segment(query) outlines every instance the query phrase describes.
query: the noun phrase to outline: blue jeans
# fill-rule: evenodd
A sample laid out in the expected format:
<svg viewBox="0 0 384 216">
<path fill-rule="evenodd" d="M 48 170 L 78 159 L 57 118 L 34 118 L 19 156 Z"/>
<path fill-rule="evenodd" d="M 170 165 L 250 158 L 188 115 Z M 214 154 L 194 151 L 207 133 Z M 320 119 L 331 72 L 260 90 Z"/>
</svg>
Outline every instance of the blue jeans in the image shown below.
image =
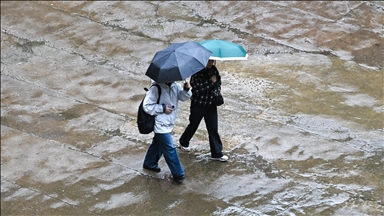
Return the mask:
<svg viewBox="0 0 384 216">
<path fill-rule="evenodd" d="M 144 162 L 144 166 L 152 168 L 158 168 L 158 162 L 163 154 L 170 171 L 174 178 L 178 178 L 183 177 L 185 173 L 180 161 L 170 133 L 163 134 L 155 133 L 153 140 L 147 151 Z"/>
</svg>

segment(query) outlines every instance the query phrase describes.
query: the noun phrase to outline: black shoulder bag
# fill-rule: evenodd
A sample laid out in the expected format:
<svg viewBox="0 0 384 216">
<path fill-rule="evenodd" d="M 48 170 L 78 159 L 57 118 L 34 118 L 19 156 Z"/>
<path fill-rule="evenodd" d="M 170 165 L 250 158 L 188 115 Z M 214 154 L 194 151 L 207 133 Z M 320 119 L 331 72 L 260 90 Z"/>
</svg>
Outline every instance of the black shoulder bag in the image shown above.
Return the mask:
<svg viewBox="0 0 384 216">
<path fill-rule="evenodd" d="M 220 89 L 216 89 L 214 92 L 214 103 L 216 106 L 220 106 L 224 104 L 224 100 L 222 95 L 220 91 Z"/>
</svg>

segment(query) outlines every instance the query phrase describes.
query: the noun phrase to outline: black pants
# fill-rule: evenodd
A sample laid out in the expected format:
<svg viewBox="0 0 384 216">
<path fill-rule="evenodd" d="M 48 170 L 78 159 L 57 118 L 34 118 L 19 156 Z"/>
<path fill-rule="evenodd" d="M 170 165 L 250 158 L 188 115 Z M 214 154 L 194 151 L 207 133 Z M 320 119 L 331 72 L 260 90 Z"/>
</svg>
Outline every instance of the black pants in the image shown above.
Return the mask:
<svg viewBox="0 0 384 216">
<path fill-rule="evenodd" d="M 203 117 L 204 118 L 208 133 L 209 137 L 209 141 L 211 153 L 211 157 L 218 158 L 223 156 L 222 152 L 223 146 L 222 148 L 222 143 L 218 131 L 218 118 L 217 107 L 213 105 L 214 106 L 199 106 L 191 103 L 190 109 L 189 124 L 180 138 L 179 142 L 183 147 L 188 147 L 191 139 L 195 133 Z"/>
</svg>

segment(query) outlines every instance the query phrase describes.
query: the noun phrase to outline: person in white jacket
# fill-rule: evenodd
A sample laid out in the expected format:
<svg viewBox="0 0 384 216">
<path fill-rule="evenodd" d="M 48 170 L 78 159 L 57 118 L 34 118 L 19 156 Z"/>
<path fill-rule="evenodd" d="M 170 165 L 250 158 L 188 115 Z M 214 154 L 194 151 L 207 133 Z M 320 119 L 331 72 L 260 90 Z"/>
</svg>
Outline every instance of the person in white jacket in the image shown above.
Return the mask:
<svg viewBox="0 0 384 216">
<path fill-rule="evenodd" d="M 144 99 L 143 106 L 145 112 L 151 115 L 156 115 L 154 130 L 154 136 L 151 144 L 147 150 L 143 165 L 143 168 L 157 172 L 162 171 L 158 165 L 158 162 L 162 155 L 163 155 L 172 174 L 174 181 L 181 184 L 185 178 L 185 172 L 179 159 L 178 154 L 171 135 L 177 117 L 178 101 L 185 101 L 191 98 L 192 93 L 190 89 L 191 87 L 188 81 L 186 82 L 183 87 L 179 84 L 174 82 L 169 82 L 167 83 L 157 83 L 161 89 L 161 94 L 159 104 L 157 104 L 158 94 L 158 89 L 156 86 L 152 86 L 147 93 Z"/>
</svg>

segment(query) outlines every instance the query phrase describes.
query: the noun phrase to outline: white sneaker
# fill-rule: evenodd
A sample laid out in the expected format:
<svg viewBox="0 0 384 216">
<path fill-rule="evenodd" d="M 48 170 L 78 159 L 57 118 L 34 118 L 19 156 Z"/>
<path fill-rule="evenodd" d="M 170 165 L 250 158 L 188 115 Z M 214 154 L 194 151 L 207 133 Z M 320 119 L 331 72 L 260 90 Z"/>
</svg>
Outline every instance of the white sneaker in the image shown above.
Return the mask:
<svg viewBox="0 0 384 216">
<path fill-rule="evenodd" d="M 189 147 L 185 147 L 181 145 L 178 145 L 178 146 L 182 151 L 186 152 L 190 152 L 190 148 Z"/>
<path fill-rule="evenodd" d="M 215 160 L 223 162 L 225 162 L 229 159 L 228 156 L 224 155 L 222 157 L 218 158 L 211 158 L 211 160 Z"/>
</svg>

